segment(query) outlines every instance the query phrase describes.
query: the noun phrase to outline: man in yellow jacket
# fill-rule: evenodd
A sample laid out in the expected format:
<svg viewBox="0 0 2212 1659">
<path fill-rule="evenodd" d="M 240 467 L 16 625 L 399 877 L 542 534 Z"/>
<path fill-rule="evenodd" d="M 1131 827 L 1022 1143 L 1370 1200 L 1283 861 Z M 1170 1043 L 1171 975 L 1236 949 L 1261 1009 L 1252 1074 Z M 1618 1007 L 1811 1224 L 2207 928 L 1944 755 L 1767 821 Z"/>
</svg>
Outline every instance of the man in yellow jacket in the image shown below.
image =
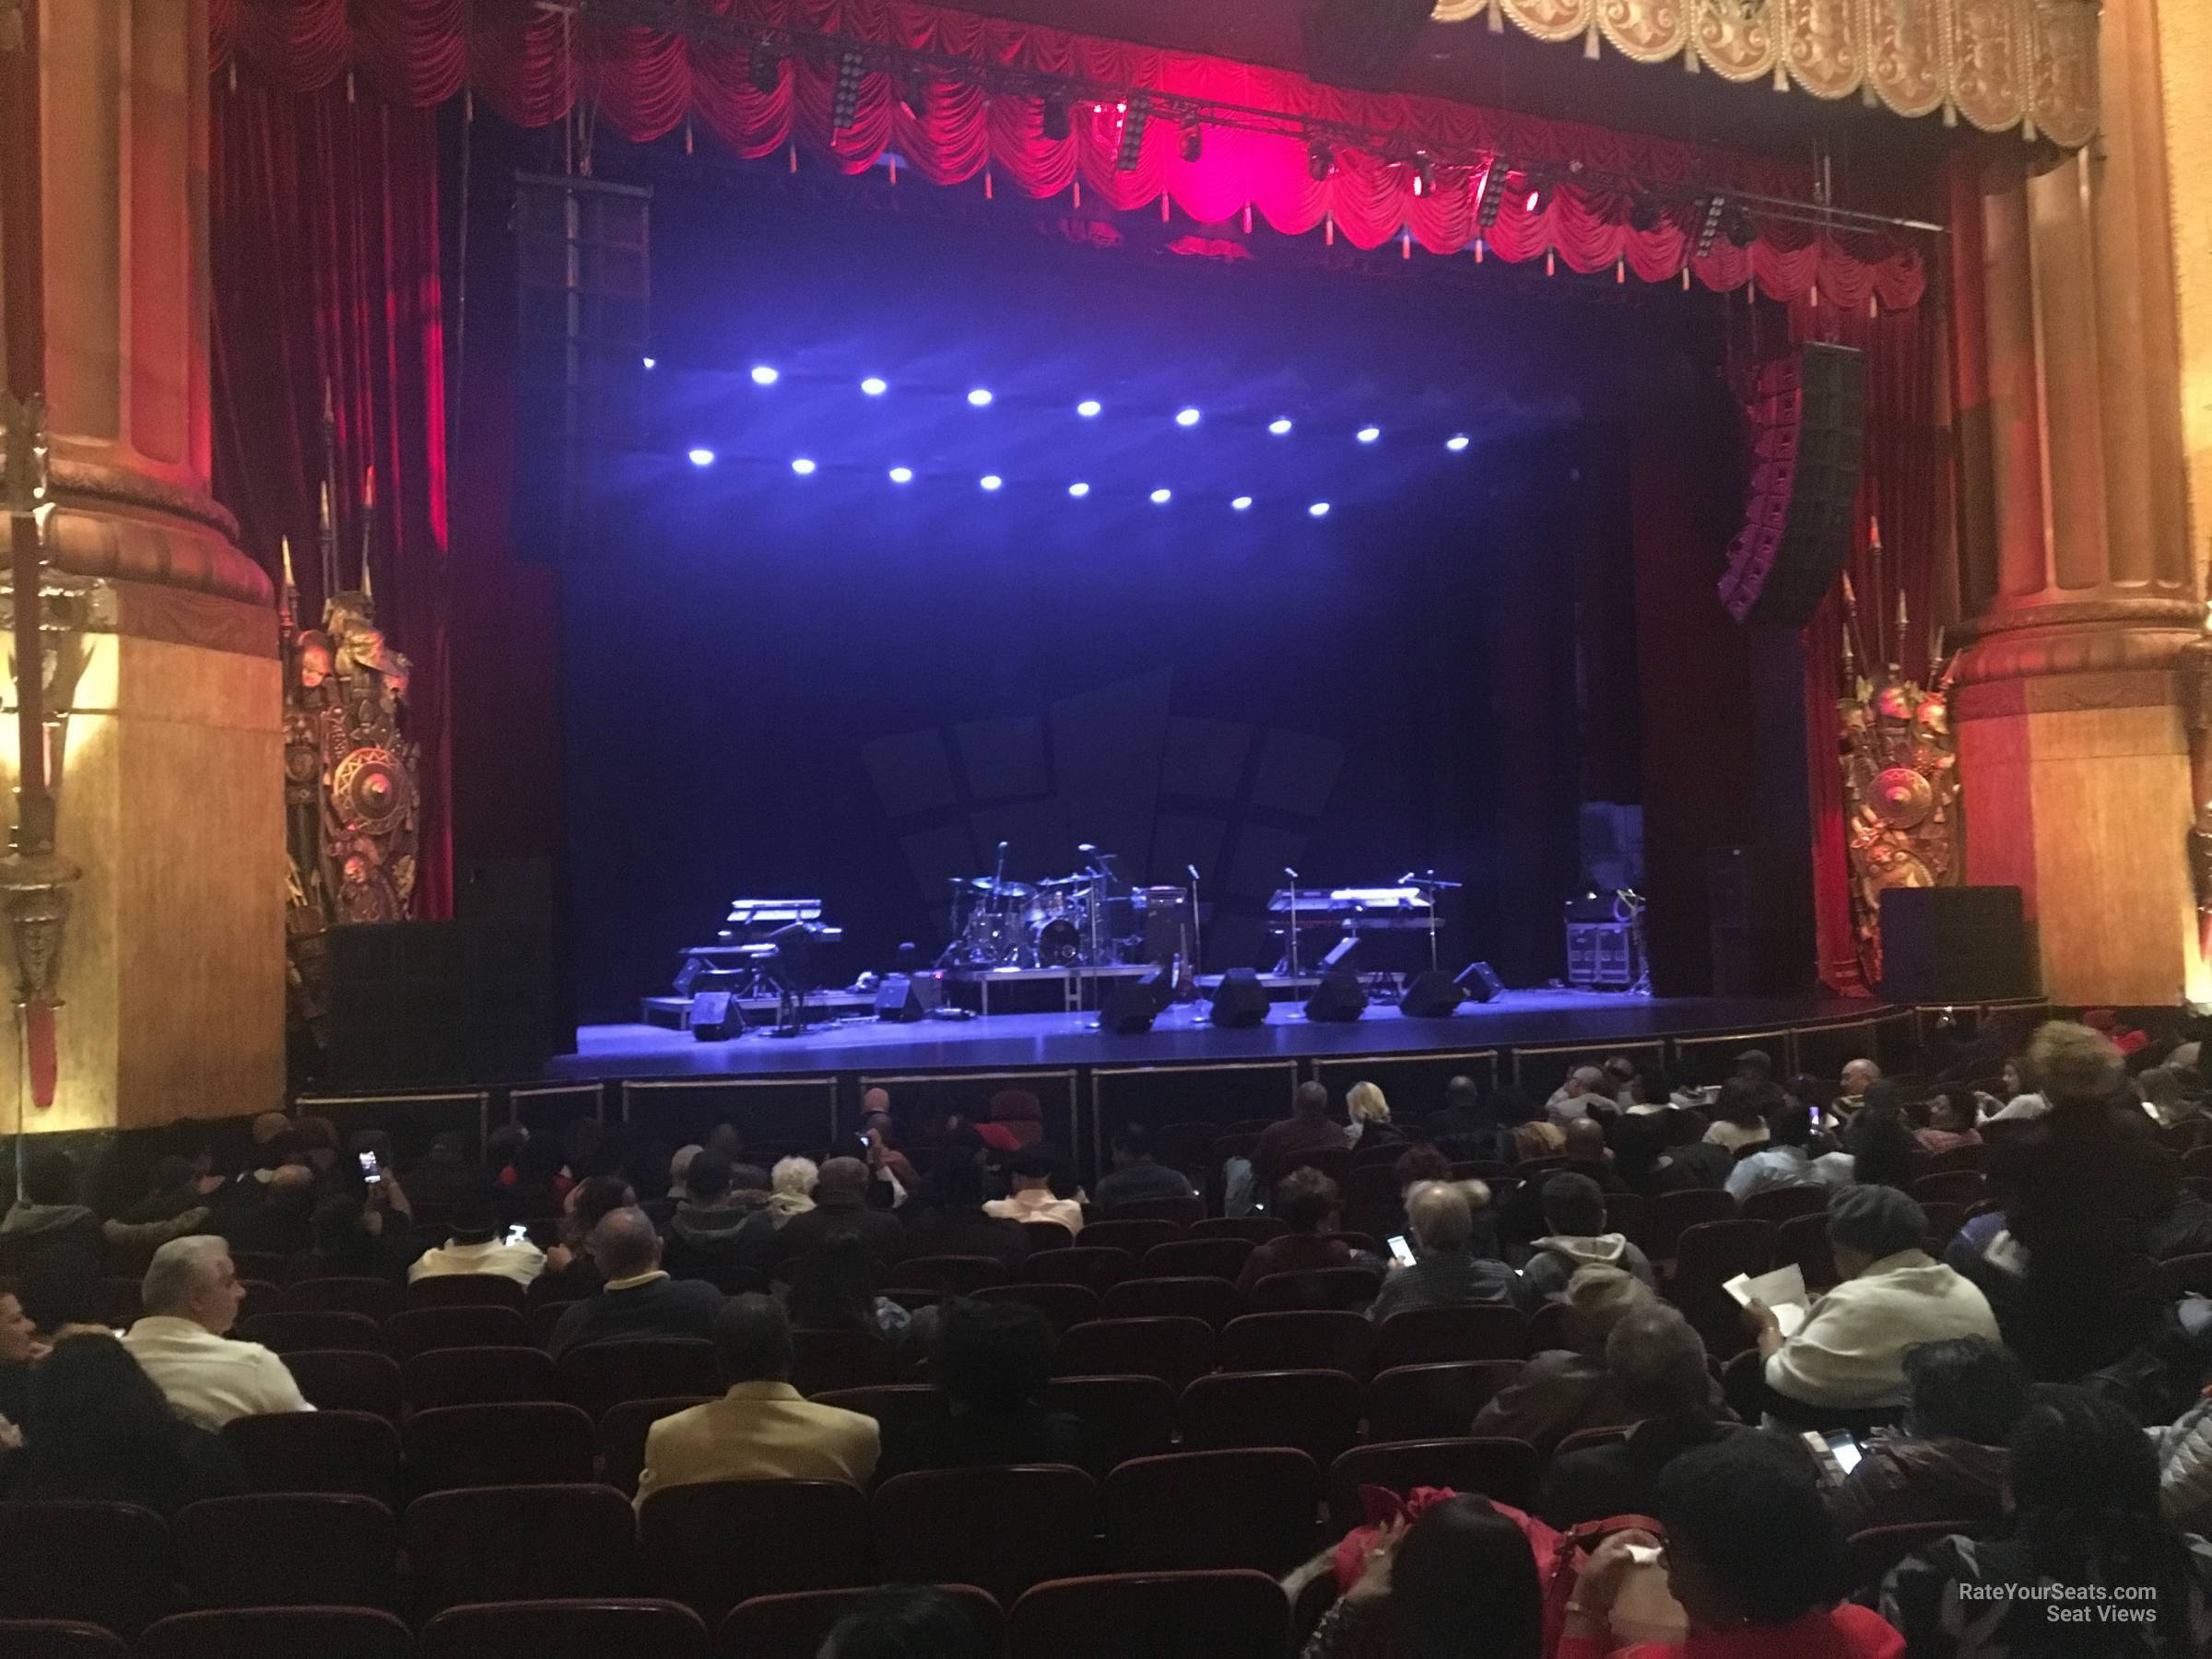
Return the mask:
<svg viewBox="0 0 2212 1659">
<path fill-rule="evenodd" d="M 713 1334 L 725 1396 L 660 1419 L 649 1430 L 637 1499 L 640 1508 L 656 1493 L 677 1486 L 706 1482 L 788 1479 L 842 1481 L 865 1489 L 881 1453 L 878 1424 L 868 1416 L 806 1401 L 789 1382 L 794 1351 L 788 1319 L 781 1306 L 766 1295 L 748 1294 L 731 1299 L 714 1318 Z"/>
</svg>

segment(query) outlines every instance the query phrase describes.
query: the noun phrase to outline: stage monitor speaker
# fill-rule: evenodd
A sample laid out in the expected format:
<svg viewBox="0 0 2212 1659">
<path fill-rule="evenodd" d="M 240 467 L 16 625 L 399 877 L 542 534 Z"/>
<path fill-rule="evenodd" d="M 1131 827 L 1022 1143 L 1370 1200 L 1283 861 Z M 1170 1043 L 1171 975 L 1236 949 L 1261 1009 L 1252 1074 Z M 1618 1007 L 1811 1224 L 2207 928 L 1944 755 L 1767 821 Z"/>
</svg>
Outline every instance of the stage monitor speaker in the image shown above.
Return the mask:
<svg viewBox="0 0 2212 1659">
<path fill-rule="evenodd" d="M 1369 999 L 1357 976 L 1348 970 L 1339 969 L 1325 973 L 1304 1005 L 1305 1015 L 1309 1021 L 1326 1023 L 1347 1023 L 1359 1020 Z"/>
<path fill-rule="evenodd" d="M 878 1020 L 894 1023 L 918 1022 L 943 1005 L 943 982 L 935 974 L 913 976 L 895 972 L 881 979 L 873 1007 Z"/>
<path fill-rule="evenodd" d="M 518 332 L 516 342 L 512 532 L 523 557 L 558 562 L 588 553 L 603 541 L 594 510 L 610 458 L 641 443 L 643 362 L 649 341 L 651 189 L 592 179 L 517 172 L 512 219 L 517 265 Z"/>
<path fill-rule="evenodd" d="M 1267 989 L 1252 968 L 1240 968 L 1227 971 L 1214 992 L 1209 1015 L 1210 1023 L 1218 1028 L 1245 1029 L 1265 1022 L 1271 999 Z"/>
<path fill-rule="evenodd" d="M 1947 1004 L 2019 999 L 2038 995 L 2037 974 L 2029 950 L 2021 891 L 2014 886 L 1888 888 L 1881 894 L 1880 912 L 1883 971 L 1879 994 L 1887 1001 L 1903 1004 Z"/>
<path fill-rule="evenodd" d="M 688 1024 L 692 1036 L 699 1041 L 723 1041 L 740 1035 L 747 1027 L 739 999 L 726 990 L 695 992 L 690 1004 Z"/>
<path fill-rule="evenodd" d="M 1460 974 L 1454 982 L 1469 999 L 1477 1003 L 1489 1003 L 1503 993 L 1502 983 L 1493 968 L 1486 961 L 1477 960 L 1469 964 Z"/>
<path fill-rule="evenodd" d="M 1157 970 L 1139 978 L 1121 976 L 1106 982 L 1100 1003 L 1100 1030 L 1125 1036 L 1149 1030 L 1171 987 L 1164 971 Z"/>
<path fill-rule="evenodd" d="M 1308 74 L 1319 81 L 1372 90 L 1394 90 L 1397 75 L 1431 15 L 1433 0 L 1307 0 L 1300 17 Z"/>
<path fill-rule="evenodd" d="M 1802 345 L 1795 355 L 1770 362 L 1759 373 L 1751 411 L 1753 466 L 1746 524 L 1733 541 L 1719 593 L 1724 606 L 1741 622 L 1800 629 L 1810 622 L 1849 553 L 1864 444 L 1865 365 L 1861 354 L 1853 348 L 1814 342 Z"/>
<path fill-rule="evenodd" d="M 1400 1003 L 1402 1016 L 1418 1018 L 1446 1018 L 1455 1012 L 1465 995 L 1459 984 L 1440 971 L 1430 970 L 1419 973 L 1406 984 Z"/>
</svg>

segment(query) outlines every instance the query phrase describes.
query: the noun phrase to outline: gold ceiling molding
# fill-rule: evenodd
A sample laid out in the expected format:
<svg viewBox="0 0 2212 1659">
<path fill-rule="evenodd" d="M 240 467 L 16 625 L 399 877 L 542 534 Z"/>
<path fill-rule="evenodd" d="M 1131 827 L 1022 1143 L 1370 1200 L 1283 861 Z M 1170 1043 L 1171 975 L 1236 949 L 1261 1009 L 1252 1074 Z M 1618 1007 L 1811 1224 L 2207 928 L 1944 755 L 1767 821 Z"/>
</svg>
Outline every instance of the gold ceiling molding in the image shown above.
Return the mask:
<svg viewBox="0 0 2212 1659">
<path fill-rule="evenodd" d="M 1657 65 L 1678 59 L 1690 73 L 1711 72 L 1737 82 L 1771 81 L 1777 89 L 1797 88 L 1830 100 L 1854 95 L 1912 118 L 1940 112 L 1947 125 L 1960 120 L 1987 132 L 2019 131 L 2071 149 L 2089 140 L 2097 122 L 2098 0 L 1438 0 L 1433 16 L 1445 23 L 1484 19 L 1499 33 L 1510 23 L 1540 41 L 1582 42 L 1588 56 L 1598 56 L 1601 41 L 1635 62 Z"/>
</svg>

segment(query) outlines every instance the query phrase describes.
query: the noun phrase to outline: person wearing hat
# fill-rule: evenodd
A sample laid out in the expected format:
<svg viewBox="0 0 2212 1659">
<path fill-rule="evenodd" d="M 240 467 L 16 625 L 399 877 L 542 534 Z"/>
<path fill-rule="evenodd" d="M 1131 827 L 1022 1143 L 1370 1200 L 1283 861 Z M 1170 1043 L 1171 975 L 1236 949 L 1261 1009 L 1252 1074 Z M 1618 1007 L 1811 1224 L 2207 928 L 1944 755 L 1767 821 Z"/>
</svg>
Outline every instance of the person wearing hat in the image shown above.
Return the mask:
<svg viewBox="0 0 2212 1659">
<path fill-rule="evenodd" d="M 1813 1301 L 1798 1332 L 1784 1337 L 1775 1313 L 1754 1300 L 1744 1311 L 1762 1357 L 1767 1412 L 1801 1427 L 1836 1423 L 1838 1416 L 1894 1416 L 1909 1398 L 1903 1357 L 1916 1344 L 1965 1337 L 2001 1341 L 1996 1321 L 1984 1294 L 1966 1277 L 1927 1255 L 1922 1247 L 1926 1217 L 1907 1194 L 1890 1186 L 1853 1184 L 1836 1191 L 1828 1206 L 1828 1237 L 1841 1283 Z"/>
<path fill-rule="evenodd" d="M 500 1209 L 490 1194 L 473 1197 L 455 1211 L 449 1241 L 424 1253 L 408 1270 L 409 1283 L 429 1277 L 453 1275 L 493 1275 L 512 1279 L 526 1288 L 546 1270 L 545 1253 L 525 1238 L 511 1242 L 501 1235 Z"/>
</svg>

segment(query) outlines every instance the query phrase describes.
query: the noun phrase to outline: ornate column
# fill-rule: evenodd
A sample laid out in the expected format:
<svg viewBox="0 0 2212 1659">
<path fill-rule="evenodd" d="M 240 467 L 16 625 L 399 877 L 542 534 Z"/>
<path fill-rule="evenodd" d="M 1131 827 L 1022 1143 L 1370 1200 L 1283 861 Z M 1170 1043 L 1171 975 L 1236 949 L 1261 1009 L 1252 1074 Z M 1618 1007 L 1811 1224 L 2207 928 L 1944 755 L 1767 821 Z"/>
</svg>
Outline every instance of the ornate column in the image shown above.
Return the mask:
<svg viewBox="0 0 2212 1659">
<path fill-rule="evenodd" d="M 81 587 L 86 628 L 46 664 L 61 853 L 81 868 L 62 972 L 57 1099 L 29 1127 L 56 1130 L 151 1126 L 179 1115 L 226 1115 L 277 1104 L 283 1087 L 283 883 L 280 694 L 272 584 L 235 545 L 236 523 L 208 497 L 207 0 L 0 0 L 0 51 L 16 32 L 35 62 L 37 106 L 0 112 L 0 144 L 36 114 L 38 249 L 0 245 L 0 259 L 40 258 L 53 499 L 43 544 L 49 575 Z M 12 1129 L 18 1060 L 12 1028 L 0 1040 L 0 1129 Z M 0 736 L 0 769 L 12 783 L 18 754 L 11 724 Z"/>
<path fill-rule="evenodd" d="M 1961 362 L 1962 595 L 1970 608 L 1956 709 L 1966 791 L 1968 880 L 2020 885 L 2037 931 L 2045 992 L 2065 1002 L 2166 1003 L 2212 989 L 2203 974 L 2186 845 L 2192 816 L 2190 710 L 2203 611 L 2187 521 L 2166 124 L 2154 0 L 2110 0 L 2101 29 L 2103 133 L 2085 149 L 2030 177 L 2017 158 L 1999 157 L 1963 201 L 1956 249 Z"/>
</svg>

